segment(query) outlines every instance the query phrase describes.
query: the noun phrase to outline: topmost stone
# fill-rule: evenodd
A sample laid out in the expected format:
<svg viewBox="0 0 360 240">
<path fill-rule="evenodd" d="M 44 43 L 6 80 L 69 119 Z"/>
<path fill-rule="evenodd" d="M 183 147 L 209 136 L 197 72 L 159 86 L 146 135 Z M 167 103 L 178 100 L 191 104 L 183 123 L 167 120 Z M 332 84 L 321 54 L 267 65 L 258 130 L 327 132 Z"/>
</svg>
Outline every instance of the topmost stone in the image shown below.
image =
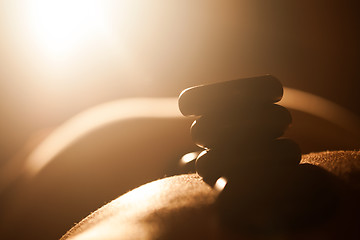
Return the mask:
<svg viewBox="0 0 360 240">
<path fill-rule="evenodd" d="M 281 83 L 274 77 L 270 75 L 261 76 L 241 79 L 240 79 L 216 83 L 212 84 L 195 86 L 184 90 L 180 95 L 178 100 L 179 108 L 184 116 L 201 116 L 208 113 L 224 110 L 228 107 L 230 111 L 232 107 L 240 107 L 238 106 L 248 107 L 252 104 L 256 105 L 261 104 L 274 103 L 280 101 L 283 95 L 283 88 Z"/>
</svg>

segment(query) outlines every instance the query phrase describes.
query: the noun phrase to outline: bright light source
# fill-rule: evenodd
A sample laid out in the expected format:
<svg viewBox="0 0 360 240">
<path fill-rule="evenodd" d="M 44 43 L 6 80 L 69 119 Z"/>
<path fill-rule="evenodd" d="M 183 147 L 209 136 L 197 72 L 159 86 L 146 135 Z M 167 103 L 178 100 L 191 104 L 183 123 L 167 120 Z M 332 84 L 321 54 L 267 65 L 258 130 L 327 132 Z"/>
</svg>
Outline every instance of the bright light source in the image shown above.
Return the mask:
<svg viewBox="0 0 360 240">
<path fill-rule="evenodd" d="M 224 189 L 227 183 L 227 179 L 223 177 L 220 177 L 216 182 L 214 188 L 216 190 L 220 192 Z"/>
<path fill-rule="evenodd" d="M 192 152 L 185 154 L 181 159 L 181 163 L 184 164 L 186 164 L 194 160 L 196 160 L 196 159 L 199 154 L 199 152 Z"/>
<path fill-rule="evenodd" d="M 38 46 L 38 50 L 43 52 L 50 57 L 57 59 L 67 58 L 77 50 L 90 42 L 105 33 L 109 25 L 106 17 L 104 4 L 99 0 L 32 0 L 28 2 L 27 11 L 28 15 L 27 17 L 28 29 Z"/>
</svg>

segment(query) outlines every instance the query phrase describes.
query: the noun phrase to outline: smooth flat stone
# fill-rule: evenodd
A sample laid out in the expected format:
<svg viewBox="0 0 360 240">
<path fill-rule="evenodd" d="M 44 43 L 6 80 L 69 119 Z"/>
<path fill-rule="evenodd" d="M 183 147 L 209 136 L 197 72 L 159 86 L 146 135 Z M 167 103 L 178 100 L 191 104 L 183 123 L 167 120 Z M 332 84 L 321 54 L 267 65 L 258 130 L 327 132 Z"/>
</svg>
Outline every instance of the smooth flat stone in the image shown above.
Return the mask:
<svg viewBox="0 0 360 240">
<path fill-rule="evenodd" d="M 298 167 L 301 159 L 301 152 L 297 144 L 289 139 L 283 138 L 281 139 L 276 139 L 267 143 L 251 144 L 244 144 L 237 147 L 223 145 L 216 148 L 206 150 L 201 153 L 196 160 L 195 167 L 198 174 L 203 177 L 205 181 L 210 178 L 213 181 L 220 177 L 225 177 L 231 180 L 238 181 L 245 181 L 249 179 L 269 175 L 276 173 L 275 176 L 279 173 L 289 172 Z"/>
<path fill-rule="evenodd" d="M 224 176 L 224 168 L 227 166 L 223 164 L 225 162 L 221 159 L 225 156 L 222 156 L 221 152 L 214 151 L 210 150 L 209 151 L 205 150 L 198 156 L 196 160 L 195 167 L 197 173 L 202 177 L 205 182 L 212 186 L 216 181 L 219 177 Z"/>
<path fill-rule="evenodd" d="M 223 177 L 231 179 L 235 178 L 238 179 L 247 179 L 256 177 L 260 172 L 266 171 L 264 167 L 259 166 L 252 161 L 251 157 L 253 154 L 240 152 L 242 151 L 238 149 L 231 149 L 228 151 L 225 149 L 210 149 L 208 150 L 204 150 L 198 157 L 195 164 L 196 171 L 209 185 L 213 185 L 219 177 Z"/>
<path fill-rule="evenodd" d="M 200 116 L 205 114 L 228 106 L 228 104 L 235 103 L 239 105 L 243 105 L 269 103 L 273 103 L 281 100 L 283 93 L 282 85 L 274 76 L 269 75 L 240 79 L 193 87 L 186 89 L 180 94 L 178 102 L 180 111 L 186 116 Z"/>
<path fill-rule="evenodd" d="M 283 135 L 286 130 L 292 121 L 291 115 L 287 109 L 281 106 L 274 104 L 269 104 L 255 109 L 247 109 L 236 112 L 226 113 L 219 116 L 213 115 L 205 115 L 196 120 L 191 127 L 191 135 L 193 140 L 198 146 L 203 147 L 211 148 L 219 144 L 232 144 L 241 143 L 248 140 L 253 140 L 270 141 Z"/>
</svg>

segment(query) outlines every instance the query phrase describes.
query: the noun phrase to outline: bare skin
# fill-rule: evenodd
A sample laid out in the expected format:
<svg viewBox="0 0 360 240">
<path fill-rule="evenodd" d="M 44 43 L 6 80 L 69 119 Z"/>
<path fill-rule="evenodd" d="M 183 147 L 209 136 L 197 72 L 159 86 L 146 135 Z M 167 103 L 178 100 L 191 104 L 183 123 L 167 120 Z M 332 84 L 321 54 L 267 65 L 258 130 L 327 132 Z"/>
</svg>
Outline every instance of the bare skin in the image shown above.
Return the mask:
<svg viewBox="0 0 360 240">
<path fill-rule="evenodd" d="M 355 218 L 360 209 L 355 200 L 347 202 L 341 207 L 342 211 L 335 218 L 315 229 L 294 235 L 284 234 L 278 234 L 270 236 L 253 236 L 245 235 L 240 232 L 228 231 L 222 225 L 214 207 L 215 201 L 219 192 L 209 186 L 196 174 L 187 174 L 161 179 L 144 185 L 121 196 L 88 216 L 68 232 L 62 239 L 182 239 L 334 239 L 358 237 L 359 221 Z M 360 162 L 360 151 L 339 151 L 337 152 L 323 152 L 304 155 L 301 163 L 308 163 L 317 165 L 331 172 L 348 185 L 359 191 L 359 178 Z"/>
</svg>

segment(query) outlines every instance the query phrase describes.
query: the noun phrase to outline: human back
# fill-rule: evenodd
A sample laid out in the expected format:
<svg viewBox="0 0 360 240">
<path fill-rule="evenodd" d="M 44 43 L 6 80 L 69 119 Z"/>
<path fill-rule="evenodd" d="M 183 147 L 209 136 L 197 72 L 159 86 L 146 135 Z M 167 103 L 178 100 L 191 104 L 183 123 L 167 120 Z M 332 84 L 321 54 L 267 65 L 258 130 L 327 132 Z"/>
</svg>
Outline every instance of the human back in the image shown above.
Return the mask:
<svg viewBox="0 0 360 240">
<path fill-rule="evenodd" d="M 244 232 L 240 226 L 238 230 L 228 228 L 222 221 L 216 205 L 216 201 L 219 191 L 209 186 L 196 174 L 179 175 L 162 179 L 146 184 L 123 195 L 93 213 L 78 224 L 65 235 L 62 239 L 355 239 L 360 236 L 359 230 L 360 222 L 357 217 L 360 211 L 357 200 L 359 199 L 359 179 L 353 176 L 359 176 L 360 164 L 360 151 L 337 151 L 335 152 L 323 152 L 304 155 L 302 159 L 302 164 L 308 164 L 317 165 L 329 172 L 345 184 L 345 188 L 351 188 L 351 194 L 343 196 L 342 206 L 333 208 L 329 218 L 301 231 L 293 232 L 255 233 Z M 244 221 L 243 216 L 238 216 L 239 220 Z M 242 194 L 239 190 L 238 195 Z"/>
</svg>

